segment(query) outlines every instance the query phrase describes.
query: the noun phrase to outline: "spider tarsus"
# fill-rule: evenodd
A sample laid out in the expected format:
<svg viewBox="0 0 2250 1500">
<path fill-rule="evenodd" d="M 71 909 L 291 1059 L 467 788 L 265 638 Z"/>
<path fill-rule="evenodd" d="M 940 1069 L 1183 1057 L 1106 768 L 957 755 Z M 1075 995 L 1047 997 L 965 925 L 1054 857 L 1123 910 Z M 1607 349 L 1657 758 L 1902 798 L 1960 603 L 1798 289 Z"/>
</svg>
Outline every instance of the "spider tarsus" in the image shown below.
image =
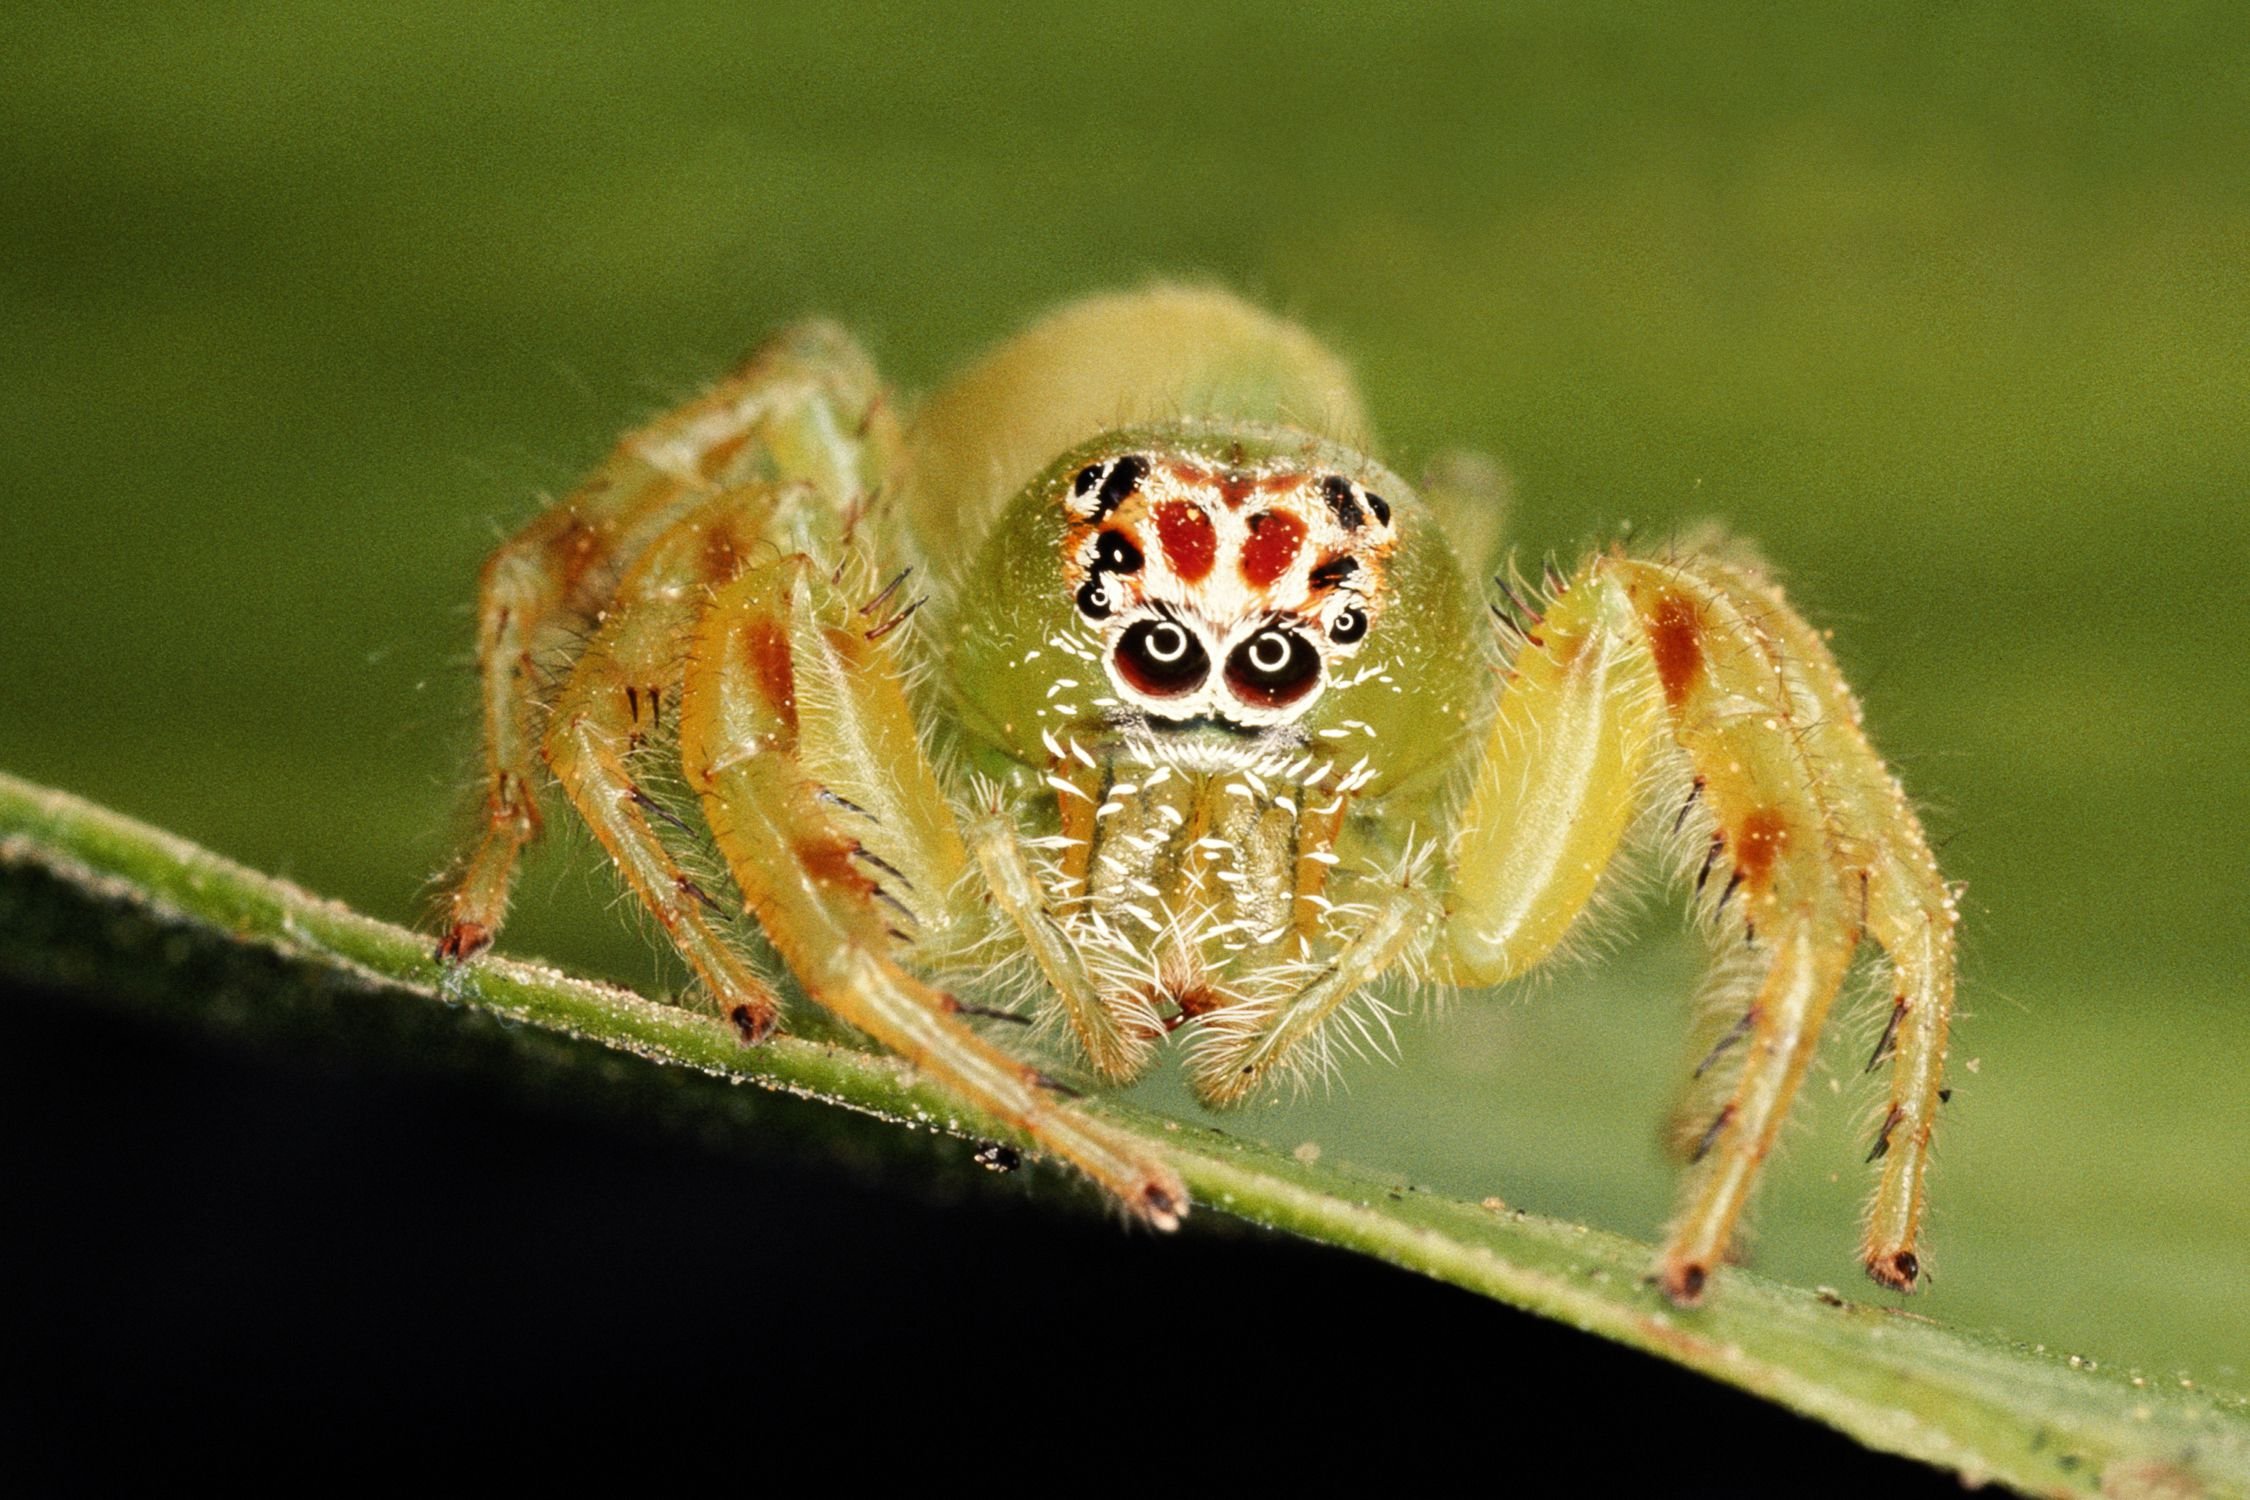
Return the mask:
<svg viewBox="0 0 2250 1500">
<path fill-rule="evenodd" d="M 1668 1300 L 1679 1306 L 1685 1307 L 1695 1305 L 1700 1301 L 1708 1281 L 1708 1268 L 1698 1263 L 1692 1262 L 1680 1265 L 1666 1265 L 1657 1278 L 1661 1290 Z"/>
<path fill-rule="evenodd" d="M 473 922 L 456 922 L 445 932 L 432 955 L 436 961 L 455 964 L 467 962 L 491 946 L 495 934 L 484 924 Z"/>
<path fill-rule="evenodd" d="M 1140 1206 L 1144 1215 L 1153 1226 L 1164 1231 L 1176 1230 L 1188 1207 L 1184 1197 L 1165 1184 L 1151 1183 L 1143 1187 Z"/>
<path fill-rule="evenodd" d="M 1867 1263 L 1868 1275 L 1878 1283 L 1898 1292 L 1911 1292 L 1922 1275 L 1918 1256 L 1910 1249 L 1875 1255 Z"/>
<path fill-rule="evenodd" d="M 885 395 L 879 391 L 868 403 L 861 414 L 855 427 L 855 438 L 864 439 L 872 429 L 877 416 L 882 412 L 887 404 Z"/>
<path fill-rule="evenodd" d="M 738 1003 L 727 1009 L 726 1018 L 736 1033 L 739 1041 L 745 1045 L 760 1045 L 773 1035 L 778 1026 L 779 1015 L 772 1007 L 757 1007 L 747 1003 Z"/>
</svg>

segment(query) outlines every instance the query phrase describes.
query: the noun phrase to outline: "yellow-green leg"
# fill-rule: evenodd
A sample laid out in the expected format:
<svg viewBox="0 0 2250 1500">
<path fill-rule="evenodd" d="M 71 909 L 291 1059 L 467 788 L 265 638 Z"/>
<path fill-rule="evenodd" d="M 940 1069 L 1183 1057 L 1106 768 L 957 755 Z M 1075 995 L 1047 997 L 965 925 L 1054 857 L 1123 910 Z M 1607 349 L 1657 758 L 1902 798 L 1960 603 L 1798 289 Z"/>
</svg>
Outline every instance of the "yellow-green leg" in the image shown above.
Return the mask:
<svg viewBox="0 0 2250 1500">
<path fill-rule="evenodd" d="M 1859 708 L 1822 637 L 1784 604 L 1777 589 L 1744 569 L 1714 569 L 1734 596 L 1751 601 L 1764 628 L 1775 639 L 1784 675 L 1796 693 L 1820 705 L 1802 724 L 1808 755 L 1825 770 L 1824 790 L 1841 827 L 1847 901 L 1857 885 L 1866 933 L 1881 947 L 1890 965 L 1889 1010 L 1867 1068 L 1891 1064 L 1888 1098 L 1869 1153 L 1883 1165 L 1866 1224 L 1863 1258 L 1872 1278 L 1899 1291 L 1912 1289 L 1921 1275 L 1921 1238 L 1931 1137 L 1945 1096 L 1944 1064 L 1954 1002 L 1956 906 L 1905 793 L 1863 734 Z"/>
<path fill-rule="evenodd" d="M 1445 951 L 1456 982 L 1494 984 L 1547 958 L 1587 903 L 1618 846 L 1660 746 L 1674 745 L 1692 783 L 1674 789 L 1710 840 L 1697 883 L 1719 941 L 1754 948 L 1764 964 L 1725 1056 L 1732 1086 L 1694 1143 L 1694 1163 L 1657 1269 L 1673 1300 L 1694 1302 L 1727 1248 L 1808 1066 L 1861 930 L 1862 909 L 1902 910 L 1875 931 L 1919 996 L 1941 1052 L 1951 953 L 1923 940 L 1930 889 L 1911 878 L 1928 863 L 1918 829 L 1856 727 L 1857 711 L 1826 653 L 1770 587 L 1742 569 L 1699 558 L 1661 563 L 1606 556 L 1585 566 L 1526 629 L 1482 757 L 1454 850 Z M 1894 1284 L 1911 1284 L 1913 1261 L 1919 1166 L 1888 1172 L 1876 1211 L 1885 1243 L 1870 1248 L 1870 1272 Z M 1931 1067 L 1926 1037 L 1904 1037 L 1919 1061 L 1903 1071 L 1910 1091 Z"/>
<path fill-rule="evenodd" d="M 539 828 L 537 751 L 555 678 L 567 677 L 571 647 L 611 605 L 617 584 L 651 543 L 688 511 L 736 485 L 761 483 L 805 485 L 822 503 L 791 512 L 810 530 L 833 539 L 848 513 L 894 465 L 899 435 L 872 365 L 840 329 L 812 322 L 783 332 L 699 398 L 626 436 L 585 482 L 499 547 L 482 570 L 478 611 L 478 666 L 485 730 L 483 824 L 447 890 L 438 955 L 458 962 L 489 946 L 504 920 L 518 859 Z M 808 538 L 791 533 L 788 547 L 805 546 Z"/>
<path fill-rule="evenodd" d="M 1139 1217 L 1167 1229 L 1186 1211 L 1188 1198 L 1177 1174 L 1130 1138 L 1063 1105 L 1038 1072 L 985 1042 L 963 1021 L 959 1001 L 910 974 L 899 960 L 915 941 L 914 924 L 937 919 L 950 885 L 888 893 L 887 871 L 961 871 L 966 855 L 927 760 L 913 743 L 908 706 L 891 648 L 809 559 L 796 556 L 745 575 L 718 592 L 698 627 L 689 658 L 681 733 L 682 764 L 751 910 L 810 998 L 960 1095 L 1079 1168 Z M 870 836 L 883 839 L 877 865 L 864 858 Z M 875 760 L 861 752 L 865 746 L 885 747 Z"/>
<path fill-rule="evenodd" d="M 781 1017 L 774 992 L 724 930 L 730 914 L 685 867 L 657 825 L 670 815 L 637 781 L 629 762 L 648 739 L 664 740 L 677 729 L 665 716 L 678 714 L 687 644 L 707 589 L 729 581 L 755 550 L 774 507 L 771 487 L 733 491 L 695 509 L 652 543 L 618 589 L 608 621 L 582 653 L 549 719 L 542 748 L 551 771 L 630 884 L 745 1040 L 763 1040 Z"/>
</svg>

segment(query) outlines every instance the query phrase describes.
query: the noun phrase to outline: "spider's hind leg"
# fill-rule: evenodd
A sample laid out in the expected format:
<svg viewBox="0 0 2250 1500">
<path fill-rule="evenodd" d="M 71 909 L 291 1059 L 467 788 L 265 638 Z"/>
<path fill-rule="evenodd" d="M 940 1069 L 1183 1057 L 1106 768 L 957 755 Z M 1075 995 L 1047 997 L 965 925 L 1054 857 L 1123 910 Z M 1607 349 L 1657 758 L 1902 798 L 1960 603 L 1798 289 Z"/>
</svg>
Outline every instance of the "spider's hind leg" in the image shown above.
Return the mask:
<svg viewBox="0 0 2250 1500">
<path fill-rule="evenodd" d="M 645 741 L 667 742 L 674 733 L 688 640 L 707 589 L 730 579 L 759 543 L 762 525 L 775 507 L 769 487 L 732 491 L 690 512 L 650 546 L 618 588 L 607 622 L 584 651 L 552 712 L 541 748 L 555 777 L 635 892 L 714 996 L 720 1011 L 747 1041 L 763 1040 L 780 1020 L 777 998 L 727 933 L 729 911 L 685 867 L 658 823 L 678 820 L 637 781 L 630 762 Z"/>
</svg>

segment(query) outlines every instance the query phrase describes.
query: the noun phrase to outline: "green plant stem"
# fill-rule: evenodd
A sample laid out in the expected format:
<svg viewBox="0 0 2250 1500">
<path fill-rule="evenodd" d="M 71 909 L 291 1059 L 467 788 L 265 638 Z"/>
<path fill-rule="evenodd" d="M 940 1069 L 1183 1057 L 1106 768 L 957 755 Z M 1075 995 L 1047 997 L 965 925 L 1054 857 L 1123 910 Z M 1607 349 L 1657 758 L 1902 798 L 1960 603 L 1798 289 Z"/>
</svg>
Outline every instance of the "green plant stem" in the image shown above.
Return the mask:
<svg viewBox="0 0 2250 1500">
<path fill-rule="evenodd" d="M 1835 1426 L 1865 1444 L 2038 1494 L 2250 1495 L 2250 1402 L 2166 1375 L 2142 1378 L 2089 1359 L 2049 1354 L 1824 1290 L 1799 1290 L 1735 1268 L 1719 1278 L 1705 1308 L 1677 1310 L 1645 1283 L 1650 1247 L 1584 1227 L 1437 1197 L 1111 1103 L 1086 1106 L 1142 1136 L 1176 1165 L 1202 1207 L 1370 1256 L 1656 1355 Z M 495 957 L 458 970 L 433 961 L 430 938 L 359 914 L 69 795 L 0 775 L 0 969 L 62 987 L 139 986 L 169 1010 L 195 1011 L 193 955 L 215 951 L 256 958 L 229 1023 L 253 1031 L 292 1012 L 308 986 L 322 988 L 327 1014 L 387 1006 L 424 1017 L 448 1010 L 496 1020 L 548 1041 L 578 1061 L 619 1052 L 975 1140 L 1021 1140 L 922 1084 L 896 1060 L 791 1037 L 748 1049 L 718 1019 L 523 962 Z"/>
</svg>

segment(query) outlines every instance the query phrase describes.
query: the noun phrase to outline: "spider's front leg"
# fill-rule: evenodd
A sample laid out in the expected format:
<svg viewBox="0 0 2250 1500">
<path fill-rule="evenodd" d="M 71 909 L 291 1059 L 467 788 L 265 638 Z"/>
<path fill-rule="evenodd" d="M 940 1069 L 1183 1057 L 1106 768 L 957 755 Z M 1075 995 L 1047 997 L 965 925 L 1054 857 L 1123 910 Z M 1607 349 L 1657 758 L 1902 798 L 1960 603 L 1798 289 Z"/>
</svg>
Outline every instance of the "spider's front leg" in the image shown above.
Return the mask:
<svg viewBox="0 0 2250 1500">
<path fill-rule="evenodd" d="M 1862 1254 L 1871 1277 L 1903 1291 L 1917 1281 L 1925 1172 L 1953 996 L 1953 905 L 1911 809 L 1859 729 L 1859 711 L 1824 645 L 1767 582 L 1743 568 L 1701 557 L 1661 563 L 1607 555 L 1588 564 L 1525 629 L 1454 847 L 1445 948 L 1456 983 L 1497 984 L 1546 958 L 1587 903 L 1643 798 L 1652 768 L 1683 767 L 1664 784 L 1679 797 L 1681 827 L 1703 830 L 1703 853 L 1693 864 L 1698 892 L 1724 943 L 1752 946 L 1764 959 L 1714 1059 L 1735 1068 L 1731 1091 L 1694 1142 L 1694 1168 L 1658 1264 L 1659 1282 L 1674 1301 L 1694 1302 L 1721 1258 L 1815 1051 L 1823 1024 L 1861 936 L 1875 938 L 1896 977 L 1892 1012 L 1875 1060 L 1894 1062 L 1890 1104 L 1872 1155 L 1885 1160 Z"/>
<path fill-rule="evenodd" d="M 962 909 L 969 855 L 919 741 L 890 643 L 900 602 L 870 613 L 811 558 L 798 554 L 743 575 L 712 598 L 690 646 L 680 730 L 683 767 L 750 909 L 811 999 L 1083 1171 L 1143 1219 L 1167 1229 L 1187 1210 L 1187 1194 L 1177 1175 L 1133 1140 L 1061 1104 L 1039 1071 L 990 1046 L 963 1022 L 959 1002 L 910 973 L 902 961 L 919 945 L 944 946 L 941 929 L 978 919 Z"/>
<path fill-rule="evenodd" d="M 1292 1067 L 1301 1048 L 1320 1048 L 1323 1031 L 1341 1011 L 1427 944 L 1444 915 L 1437 897 L 1418 885 L 1366 878 L 1348 906 L 1336 908 L 1336 927 L 1349 930 L 1306 979 L 1277 995 L 1219 1009 L 1206 1017 L 1197 1034 L 1189 1071 L 1199 1098 L 1210 1108 L 1231 1108 L 1244 1104 L 1279 1071 Z M 1302 973 L 1309 965 L 1286 961 L 1297 940 L 1293 932 L 1267 951 L 1281 973 Z"/>
</svg>

